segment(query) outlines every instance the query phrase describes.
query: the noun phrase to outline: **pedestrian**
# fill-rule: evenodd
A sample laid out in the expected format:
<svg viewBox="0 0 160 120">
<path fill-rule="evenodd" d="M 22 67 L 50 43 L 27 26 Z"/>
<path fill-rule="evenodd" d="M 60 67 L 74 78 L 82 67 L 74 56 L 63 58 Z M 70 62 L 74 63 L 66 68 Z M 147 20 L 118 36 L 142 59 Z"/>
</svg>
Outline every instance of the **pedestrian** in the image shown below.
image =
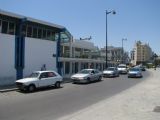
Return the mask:
<svg viewBox="0 0 160 120">
<path fill-rule="evenodd" d="M 43 64 L 41 68 L 41 71 L 45 71 L 46 69 L 46 64 Z"/>
</svg>

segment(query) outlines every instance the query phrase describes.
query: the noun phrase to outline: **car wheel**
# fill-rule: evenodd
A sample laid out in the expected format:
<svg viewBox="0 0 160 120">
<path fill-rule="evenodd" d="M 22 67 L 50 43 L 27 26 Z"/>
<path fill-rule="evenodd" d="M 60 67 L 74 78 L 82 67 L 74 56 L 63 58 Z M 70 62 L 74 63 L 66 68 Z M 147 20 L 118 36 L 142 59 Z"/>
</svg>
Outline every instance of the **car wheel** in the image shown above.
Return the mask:
<svg viewBox="0 0 160 120">
<path fill-rule="evenodd" d="M 35 85 L 29 85 L 28 87 L 28 91 L 31 92 L 35 91 L 36 88 Z"/>
<path fill-rule="evenodd" d="M 56 88 L 60 88 L 61 87 L 61 83 L 60 82 L 56 82 L 55 85 Z"/>
</svg>

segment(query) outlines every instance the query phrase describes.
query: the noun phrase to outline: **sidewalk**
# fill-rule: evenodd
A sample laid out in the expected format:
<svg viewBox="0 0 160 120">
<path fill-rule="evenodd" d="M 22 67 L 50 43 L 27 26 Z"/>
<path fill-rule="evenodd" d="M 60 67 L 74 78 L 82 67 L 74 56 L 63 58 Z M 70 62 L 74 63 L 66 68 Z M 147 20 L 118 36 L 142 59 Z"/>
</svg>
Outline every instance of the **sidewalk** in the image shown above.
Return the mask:
<svg viewBox="0 0 160 120">
<path fill-rule="evenodd" d="M 155 70 L 151 69 L 147 71 L 149 71 L 153 74 L 146 80 L 135 86 L 125 91 L 121 92 L 121 93 L 110 98 L 102 101 L 78 112 L 72 114 L 61 118 L 57 120 L 160 120 L 160 73 L 160 69 Z"/>
<path fill-rule="evenodd" d="M 16 85 L 13 84 L 13 85 L 0 86 L 0 93 L 5 92 L 7 92 L 17 90 Z"/>
</svg>

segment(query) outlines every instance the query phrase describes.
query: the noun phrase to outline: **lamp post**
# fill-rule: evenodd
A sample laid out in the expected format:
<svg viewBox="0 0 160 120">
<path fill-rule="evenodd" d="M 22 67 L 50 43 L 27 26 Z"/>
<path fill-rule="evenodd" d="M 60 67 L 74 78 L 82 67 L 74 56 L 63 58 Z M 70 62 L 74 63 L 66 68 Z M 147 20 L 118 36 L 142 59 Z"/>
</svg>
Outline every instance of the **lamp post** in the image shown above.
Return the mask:
<svg viewBox="0 0 160 120">
<path fill-rule="evenodd" d="M 124 56 L 124 52 L 123 45 L 123 41 L 127 41 L 127 38 L 123 38 L 122 41 L 122 62 L 123 64 Z"/>
<path fill-rule="evenodd" d="M 117 14 L 116 13 L 114 10 L 110 11 L 107 11 L 106 9 L 106 69 L 108 66 L 107 59 L 108 61 L 107 52 L 107 47 L 108 43 L 107 45 L 108 42 L 107 37 L 108 37 L 107 32 L 107 15 L 111 13 L 113 14 Z"/>
</svg>

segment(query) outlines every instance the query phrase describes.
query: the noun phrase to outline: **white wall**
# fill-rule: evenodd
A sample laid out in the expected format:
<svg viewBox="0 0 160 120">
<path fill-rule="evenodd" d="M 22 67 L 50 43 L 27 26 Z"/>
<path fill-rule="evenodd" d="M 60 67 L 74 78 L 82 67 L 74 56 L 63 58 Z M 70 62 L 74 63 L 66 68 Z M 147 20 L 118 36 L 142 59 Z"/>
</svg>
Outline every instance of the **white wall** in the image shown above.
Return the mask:
<svg viewBox="0 0 160 120">
<path fill-rule="evenodd" d="M 13 35 L 4 34 L 0 33 L 0 86 L 2 85 L 13 84 L 16 79 L 16 70 L 14 66 L 15 64 L 15 36 Z"/>
<path fill-rule="evenodd" d="M 35 71 L 40 70 L 43 64 L 47 64 L 46 65 L 47 70 L 53 70 L 57 71 L 56 66 L 56 57 L 53 57 L 53 54 L 56 54 L 56 42 L 47 40 L 36 39 L 32 38 L 27 38 L 26 36 L 25 41 L 25 61 L 24 76 L 28 76 L 33 71 Z"/>
</svg>

